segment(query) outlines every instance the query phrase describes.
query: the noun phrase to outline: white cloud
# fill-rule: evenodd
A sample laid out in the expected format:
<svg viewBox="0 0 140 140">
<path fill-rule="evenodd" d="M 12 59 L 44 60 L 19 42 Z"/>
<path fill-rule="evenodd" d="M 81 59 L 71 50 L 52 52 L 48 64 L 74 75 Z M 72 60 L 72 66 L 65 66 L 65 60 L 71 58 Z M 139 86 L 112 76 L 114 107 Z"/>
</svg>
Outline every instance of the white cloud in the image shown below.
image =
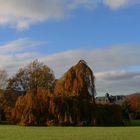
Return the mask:
<svg viewBox="0 0 140 140">
<path fill-rule="evenodd" d="M 46 21 L 50 19 L 60 19 L 64 18 L 64 16 L 68 14 L 71 10 L 75 9 L 78 5 L 83 5 L 87 6 L 94 2 L 91 1 L 93 0 L 80 0 L 82 1 L 76 0 L 35 0 L 0 0 L 0 24 L 3 25 L 9 25 L 18 29 L 21 30 L 30 26 L 30 24 L 34 24 L 34 23 Z"/>
<path fill-rule="evenodd" d="M 26 28 L 29 28 L 29 26 L 36 23 L 45 22 L 45 21 L 53 19 L 58 20 L 62 19 L 66 16 L 70 14 L 70 12 L 80 7 L 88 8 L 93 9 L 98 5 L 102 4 L 106 5 L 112 9 L 117 9 L 135 4 L 140 3 L 140 0 L 94 0 L 0 0 L 0 25 L 6 25 L 10 26 L 19 30 L 22 30 Z"/>
<path fill-rule="evenodd" d="M 138 4 L 140 4 L 140 0 L 103 0 L 103 3 L 107 6 L 111 8 L 112 10 L 116 10 L 124 7 L 128 7 Z"/>
<path fill-rule="evenodd" d="M 115 94 L 124 94 L 135 93 L 140 91 L 140 86 L 139 88 L 140 82 L 140 72 L 136 72 L 122 71 L 110 71 L 106 72 L 96 73 L 97 85 L 96 85 L 98 88 L 98 92 L 104 94 L 107 92 L 109 92 Z"/>
<path fill-rule="evenodd" d="M 20 39 L 12 41 L 6 44 L 0 46 L 0 68 L 4 68 L 8 70 L 11 74 L 16 72 L 18 68 L 23 66 L 35 59 L 37 58 L 42 61 L 54 70 L 56 77 L 58 78 L 68 70 L 71 66 L 75 64 L 81 59 L 85 59 L 93 71 L 96 77 L 96 81 L 97 91 L 98 95 L 104 94 L 106 92 L 110 92 L 114 94 L 125 94 L 140 91 L 140 68 L 137 68 L 137 71 L 129 69 L 131 67 L 140 67 L 140 47 L 138 46 L 126 46 L 122 45 L 97 49 L 89 50 L 82 49 L 78 50 L 70 50 L 63 52 L 57 53 L 50 55 L 44 55 L 44 56 L 40 53 L 39 53 L 37 47 L 41 47 L 42 43 L 41 41 L 37 41 L 27 38 L 22 38 L 24 39 Z"/>
<path fill-rule="evenodd" d="M 28 27 L 31 24 L 35 22 L 38 22 L 46 20 L 50 18 L 61 18 L 63 15 L 63 5 L 60 4 L 62 3 L 57 0 L 36 0 L 5 0 L 0 0 L 0 24 L 9 24 L 12 26 L 16 26 L 16 28 L 20 29 Z"/>
<path fill-rule="evenodd" d="M 129 0 L 104 0 L 104 4 L 108 6 L 112 9 L 117 9 L 121 7 L 123 7 L 129 4 Z"/>
<path fill-rule="evenodd" d="M 85 59 L 95 72 L 101 72 L 119 70 L 124 69 L 124 70 L 131 66 L 135 66 L 140 65 L 140 62 L 138 58 L 140 58 L 140 47 L 138 46 L 131 46 L 120 45 L 111 47 L 100 48 L 102 49 L 87 50 L 83 49 L 79 50 L 71 50 L 54 54 L 49 56 L 43 57 L 43 61 L 45 61 L 54 68 L 56 67 L 61 69 L 60 72 L 59 72 L 55 74 L 60 76 L 67 68 L 76 63 L 79 59 Z"/>
<path fill-rule="evenodd" d="M 99 79 L 105 80 L 110 81 L 108 80 L 114 81 L 118 81 L 127 80 L 132 79 L 130 80 L 134 79 L 138 79 L 140 76 L 140 72 L 135 72 L 121 71 L 109 71 L 107 72 L 102 72 L 96 73 L 96 77 Z"/>
<path fill-rule="evenodd" d="M 28 50 L 29 52 L 29 50 L 44 44 L 46 42 L 32 40 L 29 38 L 20 38 L 22 39 L 18 39 L 5 44 L 0 46 L 0 54 L 2 54 L 15 53 L 22 52 Z"/>
<path fill-rule="evenodd" d="M 113 94 L 125 94 L 140 91 L 140 72 L 130 72 L 129 67 L 134 66 L 140 66 L 140 60 L 139 62 L 140 56 L 140 47 L 138 46 L 123 46 L 118 46 L 108 47 L 104 48 L 87 51 L 85 50 L 74 50 L 63 52 L 48 56 L 42 58 L 42 62 L 43 61 L 50 66 L 54 70 L 57 77 L 59 77 L 73 65 L 77 63 L 80 59 L 85 59 L 88 63 L 89 65 L 92 69 L 96 77 L 96 79 L 97 93 L 101 95 L 101 94 L 105 94 L 106 92 L 110 92 Z"/>
<path fill-rule="evenodd" d="M 1 60 L 0 64 L 0 68 L 4 68 L 8 70 L 10 73 L 14 73 L 17 69 L 20 66 L 34 59 L 39 57 L 39 53 L 38 55 L 35 51 L 36 47 L 37 48 L 41 45 L 45 43 L 45 42 L 40 41 L 36 41 L 28 38 L 20 38 L 22 39 L 18 39 L 10 42 L 3 45 L 0 45 L 0 60 Z"/>
</svg>

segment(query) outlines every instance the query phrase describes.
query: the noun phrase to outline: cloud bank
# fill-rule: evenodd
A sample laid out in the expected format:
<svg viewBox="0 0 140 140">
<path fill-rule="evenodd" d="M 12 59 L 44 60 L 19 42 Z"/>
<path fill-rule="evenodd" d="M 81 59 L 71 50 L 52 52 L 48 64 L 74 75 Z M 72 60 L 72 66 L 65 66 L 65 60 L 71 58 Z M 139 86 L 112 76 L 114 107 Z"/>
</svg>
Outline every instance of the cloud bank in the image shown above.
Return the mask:
<svg viewBox="0 0 140 140">
<path fill-rule="evenodd" d="M 56 53 L 51 55 L 45 55 L 44 53 L 44 56 L 37 51 L 38 48 L 43 46 L 44 42 L 33 40 L 29 38 L 21 38 L 0 46 L 0 68 L 5 68 L 11 74 L 15 73 L 19 67 L 22 67 L 33 60 L 37 58 L 42 61 L 54 70 L 56 77 L 58 78 L 73 65 L 77 63 L 80 59 L 85 59 L 93 71 L 96 77 L 96 83 L 97 91 L 98 95 L 105 94 L 106 92 L 110 92 L 113 94 L 125 94 L 132 93 L 140 91 L 140 55 L 140 46 L 133 46 L 121 45 L 109 47 L 107 47 L 99 49 L 94 49 L 89 51 L 84 49 L 74 50 L 70 50 L 63 52 Z"/>
<path fill-rule="evenodd" d="M 36 58 L 39 57 L 37 53 L 35 52 L 36 48 L 40 47 L 41 44 L 42 46 L 45 42 L 33 40 L 28 38 L 20 38 L 22 39 L 18 39 L 7 43 L 3 45 L 0 45 L 0 60 L 1 60 L 0 64 L 0 68 L 3 68 L 9 71 L 10 74 L 15 73 L 15 72 L 17 69 L 18 68 L 22 65 L 28 63 L 30 61 L 31 61 Z"/>
<path fill-rule="evenodd" d="M 136 4 L 140 3 L 140 0 L 93 0 L 0 0 L 0 25 L 3 26 L 7 25 L 13 28 L 15 28 L 19 30 L 22 30 L 30 27 L 30 25 L 37 23 L 44 22 L 50 20 L 59 20 L 63 19 L 67 16 L 74 10 L 81 7 L 81 8 L 94 9 L 96 9 L 94 8 L 101 5 L 101 4 L 106 6 L 114 10 L 116 10 L 120 8 L 127 7 Z"/>
</svg>

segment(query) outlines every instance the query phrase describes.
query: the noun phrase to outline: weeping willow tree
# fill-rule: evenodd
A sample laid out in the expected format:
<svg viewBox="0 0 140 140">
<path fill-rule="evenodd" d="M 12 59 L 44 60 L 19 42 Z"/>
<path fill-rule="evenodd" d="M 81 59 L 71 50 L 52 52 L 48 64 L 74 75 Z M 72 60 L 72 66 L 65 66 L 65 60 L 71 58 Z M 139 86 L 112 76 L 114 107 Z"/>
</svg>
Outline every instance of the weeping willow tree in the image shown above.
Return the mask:
<svg viewBox="0 0 140 140">
<path fill-rule="evenodd" d="M 96 95 L 95 82 L 95 78 L 92 71 L 84 60 L 80 60 L 77 64 L 69 69 L 60 79 L 56 81 L 55 86 L 54 92 L 56 96 L 79 96 L 83 98 L 90 99 L 92 99 L 93 103 L 95 101 L 94 96 Z"/>
<path fill-rule="evenodd" d="M 12 111 L 12 119 L 16 124 L 27 125 L 36 125 L 41 126 L 46 124 L 48 113 L 48 102 L 49 104 L 47 92 L 46 90 L 38 89 L 36 95 L 31 91 L 28 91 L 26 94 L 26 95 L 18 97 L 16 104 Z"/>
</svg>

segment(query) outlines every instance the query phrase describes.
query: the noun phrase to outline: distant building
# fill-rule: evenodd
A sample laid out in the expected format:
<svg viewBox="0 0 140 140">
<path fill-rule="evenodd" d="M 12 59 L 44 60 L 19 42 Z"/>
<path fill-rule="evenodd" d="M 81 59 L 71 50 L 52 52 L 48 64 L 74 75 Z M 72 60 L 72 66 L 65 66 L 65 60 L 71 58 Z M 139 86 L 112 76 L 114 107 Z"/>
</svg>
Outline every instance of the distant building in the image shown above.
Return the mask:
<svg viewBox="0 0 140 140">
<path fill-rule="evenodd" d="M 95 101 L 99 103 L 99 102 L 104 103 L 109 103 L 107 102 L 117 104 L 122 104 L 126 97 L 127 96 L 121 95 L 115 95 L 113 96 L 108 94 L 108 93 L 104 96 L 100 97 L 96 97 L 95 100 Z"/>
</svg>

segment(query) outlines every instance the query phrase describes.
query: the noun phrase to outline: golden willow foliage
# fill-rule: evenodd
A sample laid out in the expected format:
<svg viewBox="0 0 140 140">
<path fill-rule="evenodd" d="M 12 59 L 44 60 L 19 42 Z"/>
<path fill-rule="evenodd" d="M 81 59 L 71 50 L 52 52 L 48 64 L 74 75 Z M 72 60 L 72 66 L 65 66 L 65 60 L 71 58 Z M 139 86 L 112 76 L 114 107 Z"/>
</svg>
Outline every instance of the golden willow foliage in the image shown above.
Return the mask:
<svg viewBox="0 0 140 140">
<path fill-rule="evenodd" d="M 12 121 L 17 124 L 24 125 L 33 126 L 31 125 L 40 126 L 53 126 L 51 125 L 60 126 L 119 126 L 124 125 L 121 107 L 117 105 L 95 105 L 95 104 L 83 99 L 79 97 L 53 96 L 52 97 L 48 96 L 45 90 L 43 91 L 38 90 L 38 91 L 35 97 L 32 92 L 28 92 L 25 96 L 19 97 L 16 103 L 15 107 L 12 112 Z"/>
<path fill-rule="evenodd" d="M 15 107 L 12 111 L 12 119 L 15 123 L 23 125 L 45 125 L 45 120 L 46 122 L 48 111 L 47 113 L 48 107 L 48 98 L 46 90 L 40 89 L 38 89 L 35 95 L 33 91 L 28 91 L 26 95 L 22 96 L 20 96 L 17 100 Z"/>
<path fill-rule="evenodd" d="M 78 64 L 74 66 L 64 74 L 64 76 L 58 80 L 54 81 L 54 77 L 52 72 L 50 68 L 43 64 L 36 61 L 33 62 L 24 69 L 20 70 L 13 78 L 14 82 L 9 81 L 8 88 L 9 93 L 11 88 L 13 92 L 17 90 L 22 84 L 22 88 L 26 91 L 26 94 L 20 95 L 16 101 L 16 103 L 13 103 L 13 106 L 11 110 L 11 121 L 16 124 L 25 125 L 34 125 L 38 126 L 49 125 L 47 126 L 54 125 L 66 125 L 81 126 L 86 125 L 90 126 L 99 125 L 106 125 L 110 124 L 117 125 L 123 125 L 122 113 L 120 108 L 116 105 L 110 106 L 100 106 L 96 105 L 94 97 L 96 93 L 95 90 L 95 78 L 91 69 L 87 65 L 85 61 L 81 60 Z"/>
<path fill-rule="evenodd" d="M 95 93 L 96 95 L 95 87 L 95 83 L 94 85 L 95 79 L 95 78 L 92 72 L 92 71 L 87 65 L 85 61 L 82 60 L 78 62 L 78 64 L 69 69 L 69 71 L 65 73 L 63 77 L 56 81 L 55 86 L 54 92 L 56 96 L 80 96 L 84 98 L 94 98 Z M 90 89 L 90 94 L 89 92 Z"/>
<path fill-rule="evenodd" d="M 51 98 L 50 98 L 49 115 L 48 122 L 47 120 L 47 125 L 81 125 L 91 125 L 91 121 L 93 117 L 93 113 L 95 109 L 95 105 L 94 103 L 90 103 L 86 100 L 84 100 L 79 97 L 72 97 L 56 96 Z"/>
<path fill-rule="evenodd" d="M 93 117 L 93 113 L 92 113 L 95 109 L 93 108 L 96 106 L 92 103 L 90 103 L 86 100 L 82 100 L 77 97 L 51 97 L 47 96 L 47 94 L 45 90 L 38 90 L 36 95 L 34 95 L 31 91 L 29 92 L 24 96 L 19 97 L 16 103 L 15 107 L 12 112 L 12 119 L 16 124 L 27 125 L 53 125 L 90 125 Z"/>
</svg>

